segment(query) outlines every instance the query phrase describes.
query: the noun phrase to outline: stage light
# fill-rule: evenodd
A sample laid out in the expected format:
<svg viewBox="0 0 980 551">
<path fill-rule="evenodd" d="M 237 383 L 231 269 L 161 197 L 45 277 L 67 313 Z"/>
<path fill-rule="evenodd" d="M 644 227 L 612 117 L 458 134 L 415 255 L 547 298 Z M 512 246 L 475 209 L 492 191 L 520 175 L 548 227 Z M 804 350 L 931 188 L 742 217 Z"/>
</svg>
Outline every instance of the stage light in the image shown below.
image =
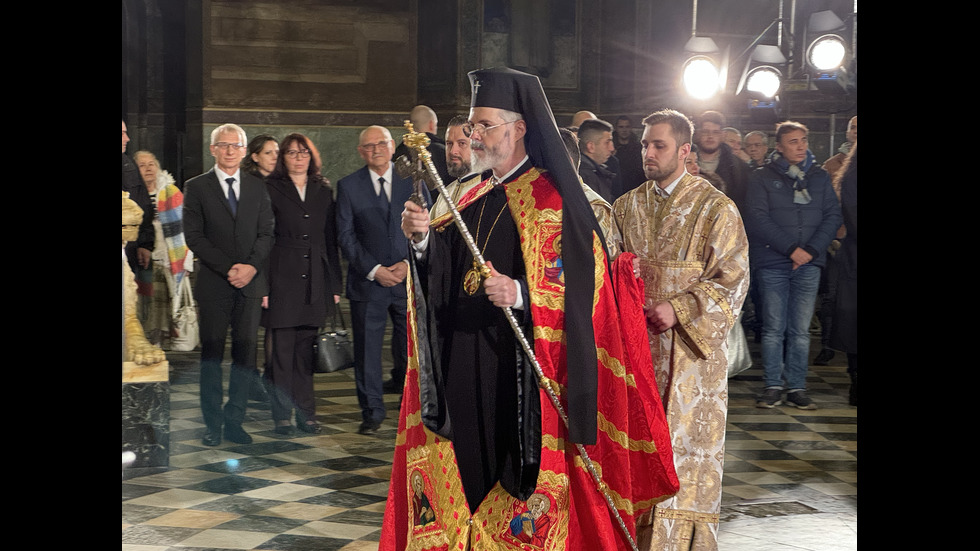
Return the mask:
<svg viewBox="0 0 980 551">
<path fill-rule="evenodd" d="M 805 53 L 804 60 L 809 69 L 812 82 L 818 90 L 835 93 L 844 93 L 853 87 L 853 79 L 847 70 L 850 59 L 848 44 L 841 35 L 845 29 L 845 23 L 830 10 L 812 13 L 806 29 L 807 35 L 817 37 L 809 41 Z"/>
<path fill-rule="evenodd" d="M 718 93 L 724 91 L 727 78 L 728 50 L 723 54 L 711 37 L 702 37 L 692 36 L 685 45 L 684 50 L 690 57 L 685 61 L 682 70 L 682 83 L 685 90 L 691 97 L 700 100 L 705 100 L 709 99 Z"/>
<path fill-rule="evenodd" d="M 767 124 L 776 122 L 779 117 L 779 99 L 778 94 L 782 84 L 783 74 L 779 68 L 787 63 L 787 59 L 779 47 L 771 45 L 758 45 L 754 49 L 745 66 L 735 94 L 746 98 L 750 121 Z"/>
<path fill-rule="evenodd" d="M 746 78 L 746 83 L 745 87 L 746 91 L 760 95 L 766 98 L 771 98 L 775 96 L 780 89 L 782 73 L 775 68 L 770 66 L 760 66 L 750 70 Z"/>
<path fill-rule="evenodd" d="M 838 69 L 844 62 L 847 50 L 844 41 L 840 36 L 829 34 L 820 37 L 813 41 L 808 48 L 806 55 L 806 61 L 810 66 L 819 71 L 830 71 Z"/>
<path fill-rule="evenodd" d="M 782 72 L 777 68 L 786 64 L 787 60 L 779 47 L 771 45 L 757 45 L 746 63 L 736 93 L 747 95 L 756 99 L 769 99 L 777 96 L 782 80 Z"/>
<path fill-rule="evenodd" d="M 684 87 L 688 94 L 694 98 L 704 100 L 713 97 L 719 90 L 719 69 L 713 60 L 704 56 L 693 56 L 684 64 L 683 73 L 683 81 Z"/>
</svg>

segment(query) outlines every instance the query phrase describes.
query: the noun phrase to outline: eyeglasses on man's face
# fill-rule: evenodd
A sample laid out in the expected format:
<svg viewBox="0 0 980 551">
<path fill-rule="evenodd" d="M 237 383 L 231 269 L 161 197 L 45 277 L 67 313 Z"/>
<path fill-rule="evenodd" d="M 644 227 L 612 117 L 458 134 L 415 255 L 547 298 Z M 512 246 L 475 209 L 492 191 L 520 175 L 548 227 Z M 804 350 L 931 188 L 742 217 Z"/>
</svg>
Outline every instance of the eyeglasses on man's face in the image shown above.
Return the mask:
<svg viewBox="0 0 980 551">
<path fill-rule="evenodd" d="M 235 143 L 219 142 L 214 144 L 214 147 L 220 150 L 227 150 L 229 149 L 234 150 L 238 150 L 246 146 L 240 143 Z"/>
<path fill-rule="evenodd" d="M 376 149 L 385 150 L 389 148 L 389 142 L 386 140 L 375 143 L 363 144 L 359 146 L 361 148 L 366 151 L 371 152 L 375 151 Z"/>
<path fill-rule="evenodd" d="M 312 152 L 308 149 L 290 149 L 285 152 L 286 157 L 291 159 L 300 158 L 309 158 Z"/>
<path fill-rule="evenodd" d="M 466 137 L 471 137 L 474 133 L 478 133 L 482 136 L 485 136 L 488 131 L 498 127 L 516 122 L 516 120 L 501 123 L 494 125 L 488 126 L 482 123 L 475 123 L 468 122 L 462 125 L 462 131 Z"/>
</svg>

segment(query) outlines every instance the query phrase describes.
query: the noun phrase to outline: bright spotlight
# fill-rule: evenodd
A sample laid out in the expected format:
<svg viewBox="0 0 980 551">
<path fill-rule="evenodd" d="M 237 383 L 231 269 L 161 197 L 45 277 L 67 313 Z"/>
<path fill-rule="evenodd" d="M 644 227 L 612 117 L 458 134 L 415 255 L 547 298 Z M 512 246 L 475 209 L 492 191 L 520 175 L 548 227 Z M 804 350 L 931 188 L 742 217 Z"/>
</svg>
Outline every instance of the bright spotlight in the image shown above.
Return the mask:
<svg viewBox="0 0 980 551">
<path fill-rule="evenodd" d="M 720 71 L 716 64 L 709 58 L 705 56 L 694 56 L 685 63 L 683 70 L 683 81 L 684 87 L 688 94 L 697 99 L 703 100 L 711 98 L 718 92 L 720 85 Z"/>
<path fill-rule="evenodd" d="M 806 59 L 811 66 L 819 71 L 830 71 L 838 68 L 843 64 L 846 53 L 846 48 L 842 38 L 836 35 L 825 35 L 818 38 L 812 42 L 808 49 Z"/>
<path fill-rule="evenodd" d="M 746 81 L 746 90 L 760 95 L 766 98 L 771 98 L 775 96 L 779 90 L 781 82 L 781 73 L 773 67 L 769 66 L 760 66 L 751 70 L 748 75 Z"/>
</svg>

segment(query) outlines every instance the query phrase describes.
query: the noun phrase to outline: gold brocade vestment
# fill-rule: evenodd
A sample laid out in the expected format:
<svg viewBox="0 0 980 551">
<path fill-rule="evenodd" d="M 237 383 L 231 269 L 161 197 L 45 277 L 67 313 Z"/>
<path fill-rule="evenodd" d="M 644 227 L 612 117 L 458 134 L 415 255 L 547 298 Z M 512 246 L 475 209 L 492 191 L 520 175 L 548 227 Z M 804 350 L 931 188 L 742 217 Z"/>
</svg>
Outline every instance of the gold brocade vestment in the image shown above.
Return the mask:
<svg viewBox="0 0 980 551">
<path fill-rule="evenodd" d="M 639 548 L 653 550 L 717 550 L 717 532 L 720 507 L 728 395 L 727 382 L 726 337 L 737 319 L 748 288 L 748 244 L 740 214 L 732 201 L 704 179 L 685 173 L 669 197 L 660 197 L 652 180 L 618 198 L 612 209 L 622 250 L 636 254 L 640 261 L 640 276 L 645 282 L 645 295 L 649 305 L 669 300 L 677 317 L 677 325 L 660 335 L 648 332 L 657 384 L 666 410 L 680 488 L 675 496 L 657 505 L 652 514 L 638 521 Z"/>
</svg>

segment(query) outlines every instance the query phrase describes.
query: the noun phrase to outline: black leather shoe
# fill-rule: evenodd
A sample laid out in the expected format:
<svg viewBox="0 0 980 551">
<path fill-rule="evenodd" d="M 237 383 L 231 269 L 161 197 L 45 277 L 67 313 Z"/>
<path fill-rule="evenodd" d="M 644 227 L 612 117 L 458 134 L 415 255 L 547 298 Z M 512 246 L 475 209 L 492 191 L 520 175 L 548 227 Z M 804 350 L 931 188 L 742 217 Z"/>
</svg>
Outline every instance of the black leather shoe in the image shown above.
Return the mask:
<svg viewBox="0 0 980 551">
<path fill-rule="evenodd" d="M 252 437 L 243 430 L 240 425 L 226 425 L 224 429 L 224 438 L 231 442 L 239 444 L 252 444 Z"/>
<path fill-rule="evenodd" d="M 321 426 L 315 422 L 309 423 L 301 423 L 296 426 L 301 431 L 312 434 L 319 434 L 322 430 Z"/>
<path fill-rule="evenodd" d="M 290 424 L 291 425 L 280 425 L 275 427 L 274 432 L 277 434 L 288 436 L 292 435 L 294 431 L 294 427 Z"/>
<path fill-rule="evenodd" d="M 827 366 L 830 360 L 834 358 L 835 354 L 834 350 L 827 348 L 823 348 L 817 355 L 814 360 L 814 365 L 821 366 Z"/>
<path fill-rule="evenodd" d="M 399 394 L 403 392 L 404 382 L 399 382 L 393 379 L 389 379 L 383 383 L 383 389 L 384 393 L 391 394 Z"/>
<path fill-rule="evenodd" d="M 365 421 L 361 423 L 358 429 L 358 434 L 367 435 L 372 435 L 376 433 L 380 426 L 380 423 L 376 423 L 369 421 Z"/>
<path fill-rule="evenodd" d="M 221 434 L 220 430 L 213 431 L 207 430 L 204 435 L 202 439 L 202 444 L 208 446 L 216 446 L 220 445 L 222 441 Z"/>
</svg>

